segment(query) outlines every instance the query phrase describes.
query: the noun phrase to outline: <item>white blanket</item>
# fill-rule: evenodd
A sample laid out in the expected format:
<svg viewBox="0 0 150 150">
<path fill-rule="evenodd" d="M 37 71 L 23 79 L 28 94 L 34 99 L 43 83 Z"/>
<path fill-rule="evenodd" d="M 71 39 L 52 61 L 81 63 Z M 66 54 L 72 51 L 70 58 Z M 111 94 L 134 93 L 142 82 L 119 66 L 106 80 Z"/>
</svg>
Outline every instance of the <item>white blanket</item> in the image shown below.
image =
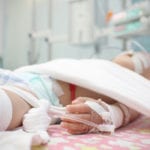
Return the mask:
<svg viewBox="0 0 150 150">
<path fill-rule="evenodd" d="M 43 140 L 39 135 L 38 133 L 28 133 L 24 131 L 20 128 L 21 129 L 17 129 L 13 131 L 8 131 L 0 132 L 0 149 L 3 150 L 31 150 L 31 146 L 35 146 L 44 144 L 43 143 Z"/>
<path fill-rule="evenodd" d="M 20 68 L 16 70 L 16 72 L 25 71 L 35 72 L 39 73 L 48 74 L 53 78 L 61 80 L 78 85 L 80 86 L 111 97 L 118 101 L 139 112 L 145 115 L 150 116 L 150 81 L 135 73 L 118 65 L 106 60 L 93 59 L 87 60 L 61 59 L 57 59 L 59 60 L 54 60 L 46 63 L 23 67 Z"/>
</svg>

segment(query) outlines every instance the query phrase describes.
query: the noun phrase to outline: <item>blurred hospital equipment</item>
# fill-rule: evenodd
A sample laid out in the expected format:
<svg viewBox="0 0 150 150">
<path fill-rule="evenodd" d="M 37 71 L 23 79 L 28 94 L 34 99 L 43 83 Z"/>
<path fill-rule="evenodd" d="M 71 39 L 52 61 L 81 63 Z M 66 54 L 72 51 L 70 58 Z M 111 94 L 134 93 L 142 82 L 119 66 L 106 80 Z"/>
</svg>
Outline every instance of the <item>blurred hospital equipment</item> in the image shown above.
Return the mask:
<svg viewBox="0 0 150 150">
<path fill-rule="evenodd" d="M 0 67 L 2 67 L 3 63 L 2 56 L 3 58 L 3 47 L 4 49 L 3 39 L 4 31 L 3 30 L 4 26 L 3 22 L 4 18 L 4 9 L 3 5 L 4 7 L 3 1 L 0 1 Z"/>
<path fill-rule="evenodd" d="M 141 35 L 150 34 L 150 30 L 149 32 L 150 26 L 150 9 L 149 11 L 150 1 L 148 0 L 146 1 L 140 2 L 133 5 L 124 11 L 114 14 L 111 20 L 111 24 L 113 25 L 112 31 L 112 35 L 116 37 L 127 37 L 127 38 L 132 36 Z"/>
<path fill-rule="evenodd" d="M 132 36 L 150 34 L 150 12 L 149 8 L 150 4 L 150 0 L 146 0 L 132 4 L 127 1 L 129 0 L 123 1 L 123 8 L 124 10 L 114 14 L 113 15 L 105 29 L 107 30 L 103 30 L 103 28 L 98 28 L 95 24 L 94 20 L 95 16 L 94 11 L 94 1 L 92 0 L 70 0 L 70 8 L 71 6 L 70 13 L 69 26 L 71 29 L 69 30 L 71 41 L 73 41 L 78 44 L 89 43 L 100 36 L 102 36 L 106 34 L 107 36 L 122 37 L 128 38 Z M 105 13 L 105 18 L 106 16 L 106 12 L 102 12 L 105 10 L 101 11 L 101 12 Z M 101 5 L 105 5 L 101 1 Z M 105 4 L 108 5 L 108 2 Z M 101 33 L 104 32 L 103 34 Z"/>
<path fill-rule="evenodd" d="M 69 7 L 70 11 L 69 16 L 69 42 L 73 44 L 82 44 L 93 43 L 94 39 L 94 17 L 95 19 L 94 10 L 94 1 L 92 0 L 69 0 Z"/>
<path fill-rule="evenodd" d="M 69 9 L 69 17 L 68 15 L 69 21 L 69 25 L 68 34 L 66 35 L 54 35 L 52 30 L 50 27 L 48 30 L 38 31 L 34 31 L 35 25 L 35 18 L 36 13 L 35 2 L 37 0 L 33 0 L 33 32 L 32 30 L 30 34 L 29 32 L 30 38 L 34 39 L 39 38 L 45 38 L 46 40 L 47 41 L 51 43 L 62 42 L 68 42 L 71 44 L 79 44 L 88 43 L 94 40 L 94 18 L 93 9 L 94 1 L 92 0 L 67 0 Z M 51 2 L 52 5 L 52 0 L 50 0 Z M 52 6 L 53 5 L 49 6 L 52 7 Z M 52 18 L 49 19 L 52 20 Z M 50 7 L 49 9 L 51 9 Z M 52 24 L 51 22 L 50 24 Z"/>
<path fill-rule="evenodd" d="M 96 28 L 94 22 L 94 16 L 95 18 L 94 9 L 94 0 L 65 0 L 68 1 L 69 11 L 69 21 L 68 40 L 72 43 L 80 44 L 87 43 L 88 43 L 92 41 L 96 38 L 100 36 L 101 37 L 106 35 L 107 36 L 111 34 L 116 37 L 132 35 L 136 34 L 145 34 L 149 27 L 149 23 L 150 21 L 149 17 L 150 13 L 149 7 L 150 1 L 148 0 L 134 4 L 128 8 L 120 12 L 113 14 L 112 18 L 110 21 L 110 29 L 109 27 L 101 29 L 96 30 Z M 46 31 L 35 31 L 38 33 L 31 32 L 30 35 L 34 35 L 31 37 L 35 38 L 39 38 L 44 36 L 51 39 L 51 40 L 48 41 L 55 42 L 59 41 L 66 42 L 67 40 L 67 35 L 53 36 L 51 31 L 49 31 L 49 37 Z M 33 4 L 33 24 L 35 23 L 35 19 L 36 11 L 35 13 L 36 8 L 34 8 L 35 4 Z M 32 1 L 35 3 L 36 0 Z M 103 14 L 105 13 L 102 9 Z"/>
<path fill-rule="evenodd" d="M 95 57 L 99 58 L 106 58 L 110 59 L 114 57 L 117 53 L 121 51 L 127 49 L 126 46 L 123 46 L 122 41 L 128 41 L 133 37 L 133 33 L 126 32 L 122 33 L 118 28 L 119 25 L 131 27 L 127 24 L 134 24 L 135 21 L 139 21 L 147 19 L 149 15 L 147 15 L 148 10 L 144 8 L 143 10 L 146 10 L 146 16 L 145 14 L 139 17 L 143 19 L 138 19 L 130 20 L 128 23 L 124 22 L 121 24 L 115 23 L 111 20 L 106 22 L 107 12 L 112 11 L 112 19 L 116 15 L 122 10 L 125 12 L 130 9 L 136 4 L 138 4 L 137 0 L 135 4 L 126 5 L 127 1 L 132 1 L 130 0 L 121 0 L 123 1 L 116 0 L 112 1 L 108 0 L 42 0 L 28 0 L 28 2 L 24 2 L 25 6 L 19 2 L 9 4 L 7 9 L 9 16 L 8 20 L 10 22 L 8 27 L 6 26 L 7 33 L 6 40 L 6 48 L 8 52 L 4 52 L 6 57 L 12 49 L 19 52 L 17 53 L 23 56 L 24 61 L 19 59 L 17 63 L 16 59 L 10 58 L 5 58 L 6 63 L 13 68 L 15 67 L 12 62 L 16 61 L 16 66 L 17 66 L 29 63 L 30 64 L 49 60 L 54 58 L 63 57 L 75 57 L 80 58 L 92 56 L 91 58 Z M 27 22 L 25 26 L 20 20 L 22 19 L 22 15 L 26 16 L 23 19 Z M 10 36 L 11 31 L 16 32 L 16 37 Z M 15 24 L 18 25 L 19 29 L 14 31 L 15 27 L 14 28 Z M 14 16 L 17 16 L 18 20 L 14 20 Z M 140 3 L 149 2 L 147 1 L 141 1 Z M 128 42 L 124 42 L 124 45 L 127 45 Z M 20 15 L 16 14 L 19 10 Z M 25 8 L 22 10 L 18 7 Z M 116 40 L 117 42 L 111 41 Z M 138 34 L 141 35 L 141 32 Z M 17 10 L 16 12 L 13 10 Z M 122 6 L 127 5 L 124 7 Z"/>
<path fill-rule="evenodd" d="M 95 0 L 64 0 L 68 8 L 68 30 L 66 34 L 58 34 L 58 35 L 54 33 L 52 28 L 53 20 L 53 13 L 52 9 L 54 0 L 49 0 L 49 11 L 50 9 L 49 13 L 49 28 L 45 30 L 37 30 L 36 25 L 36 15 L 37 11 L 36 4 L 37 0 L 32 0 L 32 29 L 29 35 L 31 46 L 31 47 L 28 53 L 28 60 L 30 64 L 37 62 L 38 58 L 39 55 L 37 50 L 36 49 L 36 40 L 41 39 L 45 39 L 49 46 L 49 53 L 50 53 L 52 44 L 59 43 L 67 43 L 73 45 L 80 45 L 78 46 L 84 45 L 88 45 L 90 44 L 95 45 L 96 36 L 95 35 L 97 28 L 95 24 L 95 17 L 96 13 L 95 6 Z M 97 53 L 100 51 L 96 49 L 95 48 L 95 52 Z M 47 59 L 51 59 L 51 55 L 49 54 L 49 58 Z M 103 16 L 105 12 L 103 10 Z M 93 46 L 96 47 L 97 49 L 97 46 Z"/>
</svg>

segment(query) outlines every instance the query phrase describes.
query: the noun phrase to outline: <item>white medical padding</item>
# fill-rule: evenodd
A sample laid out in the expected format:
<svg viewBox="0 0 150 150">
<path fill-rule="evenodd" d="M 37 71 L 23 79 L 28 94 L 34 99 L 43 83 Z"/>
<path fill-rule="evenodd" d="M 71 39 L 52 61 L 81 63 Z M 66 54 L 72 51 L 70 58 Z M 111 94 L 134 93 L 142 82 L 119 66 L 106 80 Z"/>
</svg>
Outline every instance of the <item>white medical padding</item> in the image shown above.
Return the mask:
<svg viewBox="0 0 150 150">
<path fill-rule="evenodd" d="M 8 127 L 12 119 L 12 104 L 10 99 L 6 92 L 1 88 L 3 87 L 0 87 L 0 131 L 5 131 Z"/>
<path fill-rule="evenodd" d="M 23 120 L 23 127 L 25 131 L 30 132 L 45 131 L 47 130 L 49 125 L 51 121 L 51 119 L 48 114 L 49 108 L 50 106 L 48 105 L 50 105 L 48 101 L 44 100 L 39 100 L 39 102 L 40 106 L 35 108 L 31 108 L 28 112 L 28 113 L 25 114 Z"/>
<path fill-rule="evenodd" d="M 39 107 L 36 107 L 29 110 L 28 113 L 25 114 L 23 120 L 23 128 L 26 132 L 33 133 L 38 133 L 45 143 L 47 143 L 50 139 L 49 134 L 48 136 L 47 130 L 50 124 L 51 120 L 51 119 L 48 114 L 49 108 L 50 107 L 48 101 L 44 100 L 39 100 Z"/>
<path fill-rule="evenodd" d="M 120 127 L 123 123 L 124 116 L 121 109 L 116 105 L 109 105 L 106 103 L 100 100 L 97 101 L 99 102 L 90 101 L 86 101 L 85 104 L 87 105 L 102 118 L 103 121 L 104 122 L 96 127 L 99 128 L 100 131 L 112 132 L 113 133 L 115 129 Z M 102 124 L 103 128 L 100 128 Z"/>
<path fill-rule="evenodd" d="M 141 61 L 137 56 L 133 56 L 132 59 L 134 66 L 134 71 L 140 74 L 143 73 L 144 67 L 143 69 L 143 65 Z"/>
</svg>

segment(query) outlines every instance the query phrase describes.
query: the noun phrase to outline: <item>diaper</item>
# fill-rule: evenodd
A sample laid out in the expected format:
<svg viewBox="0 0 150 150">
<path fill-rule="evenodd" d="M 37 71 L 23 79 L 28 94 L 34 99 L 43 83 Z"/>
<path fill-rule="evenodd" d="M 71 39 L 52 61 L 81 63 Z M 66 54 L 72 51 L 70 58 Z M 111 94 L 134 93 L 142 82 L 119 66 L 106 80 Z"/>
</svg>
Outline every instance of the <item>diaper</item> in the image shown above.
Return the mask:
<svg viewBox="0 0 150 150">
<path fill-rule="evenodd" d="M 23 81 L 26 81 L 26 85 L 28 89 L 29 89 L 40 99 L 44 99 L 49 101 L 51 105 L 58 106 L 60 106 L 59 100 L 57 96 L 53 90 L 53 80 L 47 75 L 43 75 L 31 73 L 20 73 L 21 78 L 25 80 Z"/>
</svg>

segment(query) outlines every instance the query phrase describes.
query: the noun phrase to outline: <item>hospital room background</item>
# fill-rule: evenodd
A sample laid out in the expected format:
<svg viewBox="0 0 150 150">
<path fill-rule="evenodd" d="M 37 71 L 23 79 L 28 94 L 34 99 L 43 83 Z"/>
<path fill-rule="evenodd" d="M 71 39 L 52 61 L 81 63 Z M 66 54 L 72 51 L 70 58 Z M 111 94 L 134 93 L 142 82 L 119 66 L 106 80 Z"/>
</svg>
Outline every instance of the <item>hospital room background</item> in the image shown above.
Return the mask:
<svg viewBox="0 0 150 150">
<path fill-rule="evenodd" d="M 150 0 L 75 0 L 0 0 L 0 66 L 3 68 L 14 69 L 20 66 L 38 63 L 60 58 L 72 58 L 81 59 L 85 58 L 111 59 L 123 51 L 132 50 L 137 51 L 142 50 L 150 51 L 150 12 L 149 8 Z"/>
</svg>

